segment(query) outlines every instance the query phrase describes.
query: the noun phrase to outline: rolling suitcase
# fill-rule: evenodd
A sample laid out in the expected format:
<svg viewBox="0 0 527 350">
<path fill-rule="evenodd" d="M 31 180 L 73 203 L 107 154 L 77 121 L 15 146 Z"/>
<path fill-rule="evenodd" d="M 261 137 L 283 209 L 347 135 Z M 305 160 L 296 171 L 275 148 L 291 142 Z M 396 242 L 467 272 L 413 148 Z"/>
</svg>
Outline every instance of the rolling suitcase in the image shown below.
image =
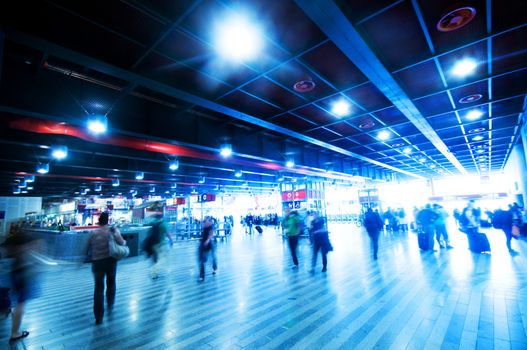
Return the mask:
<svg viewBox="0 0 527 350">
<path fill-rule="evenodd" d="M 419 230 L 417 234 L 418 238 L 418 244 L 420 249 L 426 251 L 432 249 L 433 249 L 433 240 L 431 240 L 430 234 L 422 230 Z"/>
<path fill-rule="evenodd" d="M 261 226 L 257 225 L 256 227 L 255 225 L 255 228 L 258 232 L 259 233 L 261 234 L 263 232 L 263 228 L 262 230 Z"/>
<path fill-rule="evenodd" d="M 489 252 L 491 251 L 490 244 L 487 237 L 484 233 L 476 233 L 472 234 L 467 234 L 468 241 L 469 245 L 469 248 L 472 252 L 477 253 Z"/>
</svg>

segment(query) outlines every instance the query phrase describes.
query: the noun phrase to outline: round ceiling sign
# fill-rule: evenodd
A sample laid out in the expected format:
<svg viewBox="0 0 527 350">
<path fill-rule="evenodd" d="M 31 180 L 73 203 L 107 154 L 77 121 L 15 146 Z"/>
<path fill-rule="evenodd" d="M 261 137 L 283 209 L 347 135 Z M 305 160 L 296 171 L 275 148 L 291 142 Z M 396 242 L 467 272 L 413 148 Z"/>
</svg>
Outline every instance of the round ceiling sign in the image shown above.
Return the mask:
<svg viewBox="0 0 527 350">
<path fill-rule="evenodd" d="M 469 103 L 477 101 L 481 99 L 482 97 L 482 95 L 480 94 L 472 94 L 467 96 L 466 96 L 460 99 L 459 102 L 460 103 Z"/>
<path fill-rule="evenodd" d="M 472 7 L 462 7 L 449 12 L 442 17 L 437 24 L 436 29 L 442 32 L 448 32 L 456 30 L 464 26 L 470 22 L 474 18 L 476 14 L 476 9 Z"/>
<path fill-rule="evenodd" d="M 365 120 L 359 124 L 359 128 L 364 129 L 369 129 L 375 126 L 375 123 L 371 120 Z"/>
<path fill-rule="evenodd" d="M 315 88 L 316 84 L 311 80 L 300 80 L 293 85 L 293 89 L 298 92 L 303 93 L 312 91 Z"/>
<path fill-rule="evenodd" d="M 472 129 L 467 132 L 470 134 L 482 132 L 486 130 L 485 128 L 475 128 L 477 129 Z"/>
</svg>

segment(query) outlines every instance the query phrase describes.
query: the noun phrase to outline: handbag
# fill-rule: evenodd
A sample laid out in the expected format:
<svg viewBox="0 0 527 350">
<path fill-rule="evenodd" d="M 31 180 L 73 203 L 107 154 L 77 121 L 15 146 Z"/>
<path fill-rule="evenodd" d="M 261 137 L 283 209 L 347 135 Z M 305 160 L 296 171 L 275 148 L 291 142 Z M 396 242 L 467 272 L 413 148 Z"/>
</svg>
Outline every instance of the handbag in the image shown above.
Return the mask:
<svg viewBox="0 0 527 350">
<path fill-rule="evenodd" d="M 512 228 L 511 232 L 513 237 L 517 239 L 520 235 L 520 229 L 517 225 L 513 225 Z"/>
<path fill-rule="evenodd" d="M 120 245 L 115 241 L 114 232 L 115 232 L 113 228 L 111 228 L 109 234 L 109 238 L 108 242 L 109 246 L 109 255 L 115 259 L 118 260 L 120 259 L 128 256 L 130 251 L 128 246 L 124 245 Z"/>
</svg>

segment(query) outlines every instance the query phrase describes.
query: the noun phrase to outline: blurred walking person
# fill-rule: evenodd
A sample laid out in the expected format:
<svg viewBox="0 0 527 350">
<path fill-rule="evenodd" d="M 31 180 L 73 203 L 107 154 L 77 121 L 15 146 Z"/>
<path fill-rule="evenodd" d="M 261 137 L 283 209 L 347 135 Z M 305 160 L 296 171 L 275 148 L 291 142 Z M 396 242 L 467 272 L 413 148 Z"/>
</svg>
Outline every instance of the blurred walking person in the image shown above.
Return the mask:
<svg viewBox="0 0 527 350">
<path fill-rule="evenodd" d="M 371 207 L 366 210 L 364 221 L 364 226 L 370 238 L 373 252 L 373 259 L 377 261 L 378 253 L 378 241 L 380 232 L 383 228 L 384 224 L 378 212 L 376 211 L 374 212 Z"/>
<path fill-rule="evenodd" d="M 436 203 L 432 205 L 434 210 L 438 215 L 438 216 L 435 222 L 436 238 L 439 245 L 440 249 L 452 249 L 452 246 L 450 244 L 449 238 L 446 226 L 446 220 L 449 215 L 447 211 L 440 205 Z"/>
<path fill-rule="evenodd" d="M 318 253 L 320 250 L 322 257 L 322 261 L 323 265 L 322 272 L 327 272 L 327 253 L 333 249 L 329 240 L 328 231 L 326 227 L 324 218 L 319 216 L 317 212 L 313 212 L 310 230 L 310 235 L 312 236 L 313 246 L 312 268 L 311 271 L 313 273 L 316 267 L 318 257 Z"/>
<path fill-rule="evenodd" d="M 91 234 L 88 243 L 87 251 L 91 253 L 92 269 L 95 284 L 94 287 L 94 304 L 93 308 L 96 326 L 102 324 L 105 309 L 104 305 L 105 277 L 106 279 L 106 299 L 109 313 L 112 311 L 115 299 L 116 291 L 116 282 L 117 260 L 110 256 L 109 245 L 110 235 L 113 235 L 113 238 L 118 245 L 126 245 L 126 241 L 122 237 L 118 229 L 108 225 L 109 221 L 109 213 L 103 212 L 99 218 L 98 224 L 100 227 Z"/>
<path fill-rule="evenodd" d="M 300 219 L 297 212 L 287 209 L 286 213 L 286 217 L 283 223 L 286 234 L 288 238 L 289 245 L 293 261 L 293 269 L 298 268 L 297 245 L 298 246 L 299 235 L 301 230 L 301 226 Z"/>
<path fill-rule="evenodd" d="M 6 256 L 13 258 L 12 266 L 10 276 L 17 303 L 12 313 L 12 325 L 9 343 L 25 338 L 29 335 L 28 331 L 21 331 L 21 324 L 27 301 L 37 297 L 39 293 L 37 270 L 37 261 L 34 257 L 35 252 L 39 249 L 39 241 L 35 239 L 21 230 L 16 229 L 10 233 L 6 240 L 2 245 L 6 251 Z"/>
<path fill-rule="evenodd" d="M 216 254 L 215 250 L 216 248 L 213 239 L 213 228 L 212 221 L 208 219 L 204 219 L 204 225 L 201 239 L 198 252 L 199 258 L 199 280 L 204 282 L 205 276 L 205 264 L 208 260 L 208 256 L 211 255 L 212 259 L 213 271 L 213 275 L 216 274 L 217 266 Z"/>
<path fill-rule="evenodd" d="M 153 266 L 152 264 L 151 275 L 152 279 L 157 279 L 160 267 L 163 265 L 168 265 L 166 259 L 168 247 L 173 245 L 173 240 L 163 219 L 162 214 L 156 214 L 155 219 L 152 223 L 152 227 L 149 236 L 145 240 L 145 251 L 147 251 L 147 256 L 152 258 Z"/>
</svg>

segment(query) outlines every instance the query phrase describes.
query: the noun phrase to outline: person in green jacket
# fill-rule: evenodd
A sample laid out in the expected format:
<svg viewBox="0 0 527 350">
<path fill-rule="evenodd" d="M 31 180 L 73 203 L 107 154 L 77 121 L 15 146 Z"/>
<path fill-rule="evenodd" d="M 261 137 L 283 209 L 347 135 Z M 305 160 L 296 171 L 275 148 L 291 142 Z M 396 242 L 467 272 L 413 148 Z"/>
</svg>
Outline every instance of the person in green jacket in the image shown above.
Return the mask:
<svg viewBox="0 0 527 350">
<path fill-rule="evenodd" d="M 287 235 L 290 249 L 293 261 L 293 269 L 298 268 L 298 259 L 296 250 L 297 250 L 298 241 L 301 227 L 300 222 L 300 218 L 297 212 L 287 209 L 286 213 L 286 217 L 283 223 L 283 226 Z"/>
</svg>

